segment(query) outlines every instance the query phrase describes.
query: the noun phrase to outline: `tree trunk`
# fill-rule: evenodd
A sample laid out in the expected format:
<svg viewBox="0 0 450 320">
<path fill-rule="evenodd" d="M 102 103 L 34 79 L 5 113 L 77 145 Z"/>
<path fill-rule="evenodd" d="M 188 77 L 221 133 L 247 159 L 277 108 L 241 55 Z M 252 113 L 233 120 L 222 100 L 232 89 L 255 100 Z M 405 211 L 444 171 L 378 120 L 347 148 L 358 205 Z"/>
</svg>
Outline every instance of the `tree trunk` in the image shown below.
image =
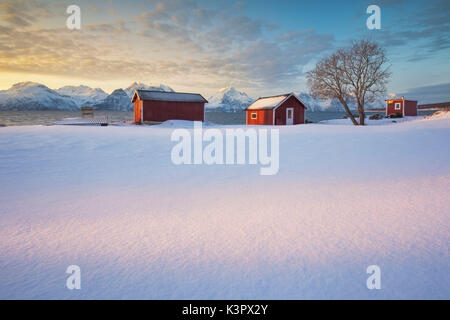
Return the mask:
<svg viewBox="0 0 450 320">
<path fill-rule="evenodd" d="M 339 100 L 343 106 L 346 112 L 348 117 L 351 119 L 352 123 L 356 126 L 358 125 L 358 123 L 355 119 L 355 118 L 349 108 L 347 104 L 344 100 L 339 99 Z"/>
<path fill-rule="evenodd" d="M 365 124 L 365 113 L 363 109 L 360 109 L 359 112 L 360 119 L 359 124 L 362 126 L 366 125 Z"/>
<path fill-rule="evenodd" d="M 365 114 L 363 105 L 360 103 L 358 103 L 358 107 L 359 117 L 360 118 L 359 121 L 359 125 L 364 126 L 365 124 Z"/>
</svg>

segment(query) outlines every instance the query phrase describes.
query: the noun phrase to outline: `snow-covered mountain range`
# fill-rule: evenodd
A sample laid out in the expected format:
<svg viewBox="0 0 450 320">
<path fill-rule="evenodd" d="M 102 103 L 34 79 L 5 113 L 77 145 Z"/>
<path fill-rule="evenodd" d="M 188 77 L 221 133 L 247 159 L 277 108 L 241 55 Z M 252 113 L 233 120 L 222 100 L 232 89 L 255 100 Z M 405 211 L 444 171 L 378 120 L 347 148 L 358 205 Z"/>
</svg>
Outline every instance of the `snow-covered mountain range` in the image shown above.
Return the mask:
<svg viewBox="0 0 450 320">
<path fill-rule="evenodd" d="M 33 82 L 22 82 L 14 85 L 9 90 L 0 90 L 0 110 L 76 110 L 84 106 L 92 106 L 97 109 L 124 111 L 128 111 L 133 109 L 133 105 L 130 101 L 133 94 L 136 89 L 141 89 L 173 92 L 173 89 L 165 85 L 153 86 L 135 82 L 125 89 L 116 89 L 109 95 L 99 88 L 92 88 L 83 85 L 77 86 L 66 86 L 56 90 L 53 90 L 41 84 Z"/>
<path fill-rule="evenodd" d="M 161 84 L 159 86 L 151 85 L 147 85 L 143 83 L 134 82 L 133 84 L 126 88 L 124 90 L 129 97 L 131 98 L 135 91 L 136 90 L 141 89 L 148 90 L 157 91 L 174 92 L 174 90 L 168 86 Z"/>
<path fill-rule="evenodd" d="M 123 111 L 128 111 L 133 110 L 133 105 L 131 102 L 132 94 L 138 89 L 173 92 L 175 91 L 168 86 L 161 84 L 158 86 L 135 82 L 124 89 L 116 89 L 110 94 L 105 93 L 101 88 L 92 88 L 83 85 L 77 86 L 66 86 L 56 90 L 53 90 L 41 84 L 33 82 L 22 82 L 14 85 L 9 89 L 0 91 L 0 110 L 76 110 L 84 106 L 92 106 L 96 109 Z M 220 90 L 208 99 L 209 103 L 205 105 L 207 112 L 243 112 L 254 100 L 244 92 L 241 92 L 232 87 L 227 87 Z M 343 109 L 339 102 L 331 100 L 327 101 L 321 101 L 312 97 L 306 93 L 297 93 L 298 97 L 307 105 L 309 111 L 342 111 Z M 365 107 L 368 109 L 371 107 L 382 107 L 385 103 L 382 101 Z"/>
<path fill-rule="evenodd" d="M 303 101 L 306 105 L 309 111 L 342 111 L 343 109 L 342 105 L 336 100 L 332 100 L 322 101 L 313 97 L 310 95 L 306 93 L 296 93 L 297 97 L 299 97 L 301 101 Z"/>
<path fill-rule="evenodd" d="M 297 95 L 307 106 L 309 111 L 344 111 L 344 108 L 338 100 L 328 100 L 324 101 L 317 99 L 306 93 L 298 93 Z M 365 109 L 368 110 L 376 108 L 384 108 L 385 103 L 383 98 L 379 98 L 379 99 L 372 103 L 368 103 L 365 105 Z M 350 103 L 349 106 L 351 110 L 356 110 L 357 108 L 355 104 Z"/>
<path fill-rule="evenodd" d="M 107 97 L 102 101 L 95 105 L 94 106 L 95 109 L 100 109 L 122 111 L 128 111 L 133 110 L 134 106 L 133 103 L 130 102 L 135 90 L 141 89 L 148 90 L 157 91 L 174 92 L 174 90 L 168 86 L 161 84 L 157 86 L 134 82 L 128 87 L 124 89 L 118 89 L 114 91 Z"/>
<path fill-rule="evenodd" d="M 81 85 L 79 86 L 66 86 L 56 90 L 59 94 L 67 96 L 71 98 L 76 102 L 79 107 L 86 106 L 90 106 L 95 104 L 105 99 L 109 95 L 100 88 L 91 88 L 87 86 Z"/>
<path fill-rule="evenodd" d="M 209 103 L 205 105 L 206 111 L 236 112 L 241 112 L 247 108 L 252 102 L 253 104 L 254 99 L 250 98 L 246 93 L 237 91 L 234 87 L 227 87 L 221 89 L 215 94 L 208 99 Z"/>
<path fill-rule="evenodd" d="M 133 105 L 130 101 L 130 96 L 122 89 L 116 89 L 109 95 L 103 100 L 94 105 L 94 109 L 103 110 L 128 111 L 133 110 Z"/>
<path fill-rule="evenodd" d="M 213 112 L 217 111 L 224 112 L 243 112 L 249 105 L 256 100 L 251 98 L 245 93 L 239 91 L 232 87 L 227 87 L 222 89 L 208 99 L 209 103 L 206 106 L 206 111 Z M 306 93 L 297 93 L 297 95 L 307 106 L 309 111 L 337 111 L 342 110 L 342 107 L 338 101 L 328 100 L 330 101 L 321 101 L 312 97 L 312 96 Z"/>
<path fill-rule="evenodd" d="M 49 88 L 41 84 L 30 82 L 23 82 L 13 85 L 9 90 L 0 90 L 0 110 L 49 110 L 53 109 L 68 110 L 77 110 L 79 107 L 75 100 L 68 96 L 62 95 L 56 91 Z"/>
</svg>

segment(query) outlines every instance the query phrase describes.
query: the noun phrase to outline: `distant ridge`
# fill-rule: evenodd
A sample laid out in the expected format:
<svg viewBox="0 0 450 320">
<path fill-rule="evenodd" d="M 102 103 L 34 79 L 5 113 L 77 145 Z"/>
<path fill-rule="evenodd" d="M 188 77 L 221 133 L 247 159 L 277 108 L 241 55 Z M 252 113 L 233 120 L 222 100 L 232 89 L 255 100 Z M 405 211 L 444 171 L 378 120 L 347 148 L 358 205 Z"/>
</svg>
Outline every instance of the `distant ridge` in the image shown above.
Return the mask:
<svg viewBox="0 0 450 320">
<path fill-rule="evenodd" d="M 241 112 L 245 110 L 255 99 L 250 98 L 246 93 L 237 91 L 234 87 L 227 87 L 221 89 L 215 94 L 208 99 L 209 103 L 205 106 L 207 111 L 237 112 Z"/>
<path fill-rule="evenodd" d="M 91 88 L 85 85 L 73 86 L 65 86 L 55 90 L 49 88 L 45 85 L 33 82 L 21 82 L 13 85 L 9 90 L 0 90 L 0 110 L 77 110 L 84 106 L 92 106 L 98 110 L 105 110 L 128 111 L 133 110 L 133 105 L 130 98 L 136 89 L 144 89 L 158 91 L 174 92 L 174 90 L 168 86 L 161 84 L 157 86 L 135 82 L 124 89 L 116 89 L 109 95 L 100 88 Z"/>
<path fill-rule="evenodd" d="M 59 94 L 58 92 L 38 83 L 32 82 L 22 82 L 13 85 L 10 89 L 0 91 L 0 110 L 75 110 L 79 108 L 75 100 L 68 96 Z"/>
</svg>

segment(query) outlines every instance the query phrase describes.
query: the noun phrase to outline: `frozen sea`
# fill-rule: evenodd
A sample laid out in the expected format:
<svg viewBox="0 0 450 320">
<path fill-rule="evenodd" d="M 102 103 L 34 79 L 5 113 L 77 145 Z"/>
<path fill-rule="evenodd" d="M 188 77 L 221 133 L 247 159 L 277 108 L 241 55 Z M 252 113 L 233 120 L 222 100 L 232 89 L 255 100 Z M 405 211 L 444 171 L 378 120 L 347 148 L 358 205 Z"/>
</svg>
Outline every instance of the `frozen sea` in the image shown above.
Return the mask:
<svg viewBox="0 0 450 320">
<path fill-rule="evenodd" d="M 8 126 L 27 125 L 50 125 L 65 118 L 80 117 L 80 111 L 48 110 L 50 111 L 0 111 L 0 124 Z M 206 119 L 207 121 L 219 124 L 245 124 L 245 113 L 243 112 L 236 113 L 216 112 L 206 112 Z M 337 111 L 315 111 L 317 112 L 306 111 L 306 119 L 312 122 L 317 122 L 325 120 L 340 119 L 345 115 L 345 112 Z M 113 122 L 122 121 L 129 121 L 133 120 L 133 111 L 125 112 L 117 111 L 95 110 L 95 116 L 103 117 L 107 117 L 109 121 Z M 435 111 L 421 111 L 420 115 L 427 115 L 432 113 Z"/>
</svg>

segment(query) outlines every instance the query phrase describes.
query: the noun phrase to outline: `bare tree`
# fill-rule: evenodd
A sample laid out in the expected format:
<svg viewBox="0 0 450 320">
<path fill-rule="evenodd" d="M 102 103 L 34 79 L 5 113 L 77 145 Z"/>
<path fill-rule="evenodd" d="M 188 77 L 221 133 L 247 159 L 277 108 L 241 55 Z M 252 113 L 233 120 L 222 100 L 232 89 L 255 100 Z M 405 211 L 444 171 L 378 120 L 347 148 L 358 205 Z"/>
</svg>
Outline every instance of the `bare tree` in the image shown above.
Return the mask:
<svg viewBox="0 0 450 320">
<path fill-rule="evenodd" d="M 359 125 L 358 124 L 350 110 L 348 103 L 352 100 L 350 94 L 350 89 L 345 80 L 342 66 L 342 62 L 339 55 L 336 53 L 321 60 L 312 71 L 308 72 L 307 77 L 308 85 L 313 96 L 323 100 L 330 99 L 337 99 L 343 106 L 347 114 L 355 125 Z"/>
<path fill-rule="evenodd" d="M 350 110 L 348 103 L 355 103 L 357 107 L 359 115 L 359 125 L 365 125 L 365 104 L 374 102 L 378 96 L 385 93 L 386 89 L 386 85 L 390 76 L 387 58 L 384 51 L 378 44 L 366 40 L 354 41 L 350 47 L 337 50 L 337 52 L 319 61 L 314 70 L 308 72 L 307 77 L 309 87 L 312 95 L 320 99 L 337 99 L 343 106 L 348 116 L 355 126 L 358 124 Z"/>
</svg>

